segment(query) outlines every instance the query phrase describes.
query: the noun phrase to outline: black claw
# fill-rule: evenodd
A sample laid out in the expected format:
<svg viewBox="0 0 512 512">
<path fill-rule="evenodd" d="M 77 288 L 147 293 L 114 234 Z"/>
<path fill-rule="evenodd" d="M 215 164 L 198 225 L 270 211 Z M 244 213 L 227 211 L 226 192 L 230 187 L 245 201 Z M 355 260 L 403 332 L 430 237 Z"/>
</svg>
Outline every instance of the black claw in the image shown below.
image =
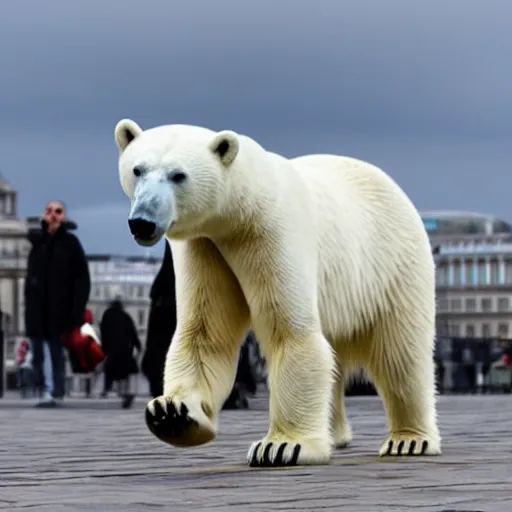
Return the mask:
<svg viewBox="0 0 512 512">
<path fill-rule="evenodd" d="M 260 464 L 258 460 L 258 452 L 260 447 L 262 443 L 260 441 L 256 446 L 253 452 L 253 454 L 251 460 L 249 464 L 250 467 L 260 467 Z"/>
<path fill-rule="evenodd" d="M 180 437 L 189 429 L 191 425 L 198 424 L 188 416 L 188 409 L 184 403 L 181 404 L 179 411 L 172 402 L 165 402 L 165 408 L 158 400 L 153 403 L 154 413 L 147 406 L 145 412 L 145 417 L 146 423 L 150 431 L 158 438 L 164 440 L 167 438 Z"/>
<path fill-rule="evenodd" d="M 153 417 L 157 420 L 161 420 L 166 416 L 166 412 L 160 403 L 161 402 L 156 401 L 154 404 L 154 413 Z M 148 408 L 147 410 L 145 411 L 151 415 L 151 413 Z"/>
<path fill-rule="evenodd" d="M 274 464 L 279 465 L 283 465 L 283 458 L 284 452 L 286 448 L 288 443 L 282 443 L 279 447 L 276 454 Z"/>
<path fill-rule="evenodd" d="M 388 444 L 388 446 L 387 455 L 391 455 L 391 454 L 393 447 L 393 442 L 391 439 Z"/>
<path fill-rule="evenodd" d="M 426 452 L 428 448 L 428 441 L 425 440 L 424 442 L 423 440 L 421 453 L 423 456 Z"/>
<path fill-rule="evenodd" d="M 270 466 L 272 465 L 272 461 L 270 459 L 270 451 L 272 447 L 273 443 L 269 443 L 265 448 L 262 459 L 261 465 L 264 466 Z"/>
<path fill-rule="evenodd" d="M 292 456 L 292 457 L 288 463 L 285 465 L 289 466 L 293 466 L 297 465 L 298 458 L 301 450 L 301 446 L 300 444 L 296 444 Z"/>
<path fill-rule="evenodd" d="M 295 445 L 291 458 L 287 461 L 284 460 L 284 453 L 288 444 L 284 443 L 280 444 L 275 455 L 274 460 L 270 459 L 270 452 L 274 443 L 269 443 L 265 448 L 261 460 L 258 460 L 258 453 L 262 444 L 260 441 L 256 446 L 253 452 L 253 455 L 249 464 L 250 467 L 283 467 L 296 466 L 297 464 L 301 449 L 300 443 Z"/>
<path fill-rule="evenodd" d="M 412 440 L 409 447 L 408 454 L 409 455 L 414 455 L 414 451 L 416 446 L 416 441 L 414 440 Z"/>
<path fill-rule="evenodd" d="M 401 455 L 402 453 L 403 448 L 405 444 L 405 441 L 403 440 L 399 442 L 397 449 L 397 455 Z"/>
</svg>

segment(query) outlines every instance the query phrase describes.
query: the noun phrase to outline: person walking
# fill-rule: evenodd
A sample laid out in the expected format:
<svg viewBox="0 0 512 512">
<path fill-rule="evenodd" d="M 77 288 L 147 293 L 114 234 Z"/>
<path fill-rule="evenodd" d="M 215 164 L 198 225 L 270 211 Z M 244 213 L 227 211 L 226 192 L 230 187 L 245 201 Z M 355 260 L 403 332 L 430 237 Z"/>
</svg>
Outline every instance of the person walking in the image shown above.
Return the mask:
<svg viewBox="0 0 512 512">
<path fill-rule="evenodd" d="M 105 374 L 112 381 L 118 383 L 118 388 L 122 401 L 122 408 L 130 408 L 135 397 L 134 381 L 139 371 L 134 352 L 140 353 L 142 348 L 133 320 L 124 309 L 120 296 L 117 296 L 103 314 L 100 324 L 100 337 L 103 351 L 106 356 L 104 367 Z"/>
<path fill-rule="evenodd" d="M 43 400 L 37 404 L 41 407 L 54 407 L 65 395 L 65 351 L 62 339 L 81 327 L 90 291 L 90 278 L 87 260 L 83 249 L 77 237 L 68 231 L 75 226 L 66 219 L 66 206 L 60 201 L 51 201 L 46 206 L 39 233 L 30 237 L 32 246 L 28 259 L 24 291 L 25 301 L 25 323 L 26 335 L 31 339 L 33 350 L 33 363 L 36 373 L 42 377 L 44 391 Z"/>
</svg>

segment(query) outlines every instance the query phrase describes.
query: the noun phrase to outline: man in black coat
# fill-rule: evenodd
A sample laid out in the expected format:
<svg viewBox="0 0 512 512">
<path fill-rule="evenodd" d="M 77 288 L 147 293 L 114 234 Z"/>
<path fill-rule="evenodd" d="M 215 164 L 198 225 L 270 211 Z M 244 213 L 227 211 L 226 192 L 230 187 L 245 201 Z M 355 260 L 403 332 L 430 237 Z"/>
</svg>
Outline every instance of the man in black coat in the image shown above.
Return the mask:
<svg viewBox="0 0 512 512">
<path fill-rule="evenodd" d="M 38 235 L 32 235 L 31 240 L 33 245 L 28 258 L 28 265 L 25 283 L 25 327 L 27 336 L 31 338 L 34 350 L 34 365 L 36 372 L 43 376 L 45 395 L 39 406 L 55 406 L 58 400 L 63 398 L 65 393 L 65 354 L 62 338 L 83 325 L 84 314 L 90 291 L 90 278 L 87 260 L 82 247 L 77 237 L 68 231 L 70 223 L 66 221 L 65 205 L 59 201 L 53 201 L 47 204 L 41 224 L 42 230 Z"/>
</svg>

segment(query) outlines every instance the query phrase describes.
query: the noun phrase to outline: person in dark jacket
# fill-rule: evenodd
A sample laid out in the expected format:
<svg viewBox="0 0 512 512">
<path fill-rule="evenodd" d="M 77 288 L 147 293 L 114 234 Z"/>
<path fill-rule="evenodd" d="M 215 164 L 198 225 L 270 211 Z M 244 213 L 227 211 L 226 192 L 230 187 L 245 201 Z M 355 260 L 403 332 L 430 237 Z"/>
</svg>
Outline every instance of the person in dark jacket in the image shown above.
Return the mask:
<svg viewBox="0 0 512 512">
<path fill-rule="evenodd" d="M 106 356 L 104 370 L 110 381 L 117 382 L 120 389 L 119 394 L 123 397 L 122 407 L 130 408 L 134 400 L 133 379 L 139 372 L 138 365 L 134 355 L 134 351 L 140 352 L 142 347 L 133 321 L 129 314 L 124 309 L 120 296 L 116 298 L 105 311 L 100 322 L 100 337 L 103 351 Z"/>
<path fill-rule="evenodd" d="M 141 368 L 149 383 L 151 395 L 155 398 L 163 394 L 163 378 L 166 355 L 170 345 L 176 326 L 175 277 L 171 250 L 169 243 L 165 240 L 165 252 L 161 267 L 153 282 L 150 294 L 151 302 L 149 317 L 145 352 L 142 361 Z"/>
<path fill-rule="evenodd" d="M 90 278 L 87 260 L 82 247 L 77 237 L 68 231 L 74 226 L 67 221 L 65 205 L 59 201 L 52 201 L 47 204 L 39 233 L 32 233 L 29 238 L 32 244 L 28 259 L 24 291 L 25 299 L 25 323 L 26 335 L 31 339 L 34 352 L 33 364 L 36 372 L 43 379 L 45 391 L 43 400 L 37 406 L 55 406 L 58 400 L 63 398 L 65 393 L 65 351 L 62 339 L 81 326 L 90 291 Z"/>
</svg>

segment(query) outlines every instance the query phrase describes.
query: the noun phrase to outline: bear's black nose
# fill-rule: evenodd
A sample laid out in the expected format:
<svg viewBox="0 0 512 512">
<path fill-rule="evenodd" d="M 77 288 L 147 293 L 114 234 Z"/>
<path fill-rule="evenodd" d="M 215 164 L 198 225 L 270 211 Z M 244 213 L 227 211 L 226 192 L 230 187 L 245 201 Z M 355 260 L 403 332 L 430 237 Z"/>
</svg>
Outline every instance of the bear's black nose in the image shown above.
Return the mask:
<svg viewBox="0 0 512 512">
<path fill-rule="evenodd" d="M 140 218 L 128 219 L 129 227 L 132 235 L 142 240 L 147 240 L 151 239 L 155 232 L 156 228 L 156 223 L 152 222 Z"/>
</svg>

